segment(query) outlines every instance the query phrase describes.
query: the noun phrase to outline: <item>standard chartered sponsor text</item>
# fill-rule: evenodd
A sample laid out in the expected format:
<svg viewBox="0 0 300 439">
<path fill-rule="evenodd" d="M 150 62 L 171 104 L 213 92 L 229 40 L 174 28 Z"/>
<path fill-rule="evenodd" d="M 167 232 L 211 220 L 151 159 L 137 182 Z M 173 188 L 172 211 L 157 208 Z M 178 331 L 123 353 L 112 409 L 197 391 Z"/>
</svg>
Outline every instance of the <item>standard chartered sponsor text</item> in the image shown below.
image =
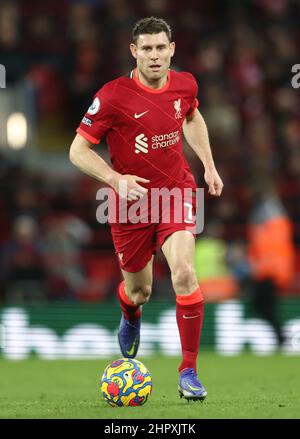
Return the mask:
<svg viewBox="0 0 300 439">
<path fill-rule="evenodd" d="M 164 148 L 167 147 L 172 146 L 177 143 L 179 142 L 179 131 L 176 131 L 168 133 L 159 135 L 152 136 L 151 141 L 152 139 L 152 146 L 151 144 L 152 149 Z"/>
</svg>

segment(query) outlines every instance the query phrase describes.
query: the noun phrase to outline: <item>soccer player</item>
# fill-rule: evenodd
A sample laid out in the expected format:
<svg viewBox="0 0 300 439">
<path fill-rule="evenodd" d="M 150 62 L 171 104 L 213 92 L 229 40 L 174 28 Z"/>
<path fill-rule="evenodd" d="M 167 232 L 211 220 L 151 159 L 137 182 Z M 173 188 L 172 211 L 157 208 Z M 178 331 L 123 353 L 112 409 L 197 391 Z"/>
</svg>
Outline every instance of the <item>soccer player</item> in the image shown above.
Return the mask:
<svg viewBox="0 0 300 439">
<path fill-rule="evenodd" d="M 136 68 L 128 75 L 120 77 L 104 85 L 96 94 L 93 102 L 82 120 L 70 149 L 70 161 L 85 173 L 110 186 L 121 200 L 128 200 L 128 206 L 147 198 L 151 199 L 151 189 L 156 188 L 177 189 L 182 192 L 187 188 L 196 191 L 196 184 L 182 151 L 182 134 L 204 165 L 204 177 L 212 196 L 221 196 L 223 184 L 213 161 L 206 125 L 198 109 L 197 93 L 198 89 L 196 81 L 191 73 L 171 71 L 170 63 L 175 51 L 175 44 L 171 38 L 171 30 L 168 24 L 160 18 L 150 17 L 138 21 L 133 29 L 133 39 L 129 49 L 136 62 Z M 203 316 L 204 299 L 196 278 L 194 265 L 195 233 L 191 226 L 195 225 L 195 197 L 188 202 L 182 200 L 183 214 L 181 221 L 175 221 L 173 217 L 168 221 L 162 221 L 161 211 L 158 221 L 141 223 L 120 221 L 120 217 L 110 225 L 116 253 L 124 279 L 119 286 L 118 293 L 122 314 L 118 335 L 120 348 L 124 357 L 133 358 L 137 354 L 140 338 L 141 307 L 149 301 L 151 295 L 153 258 L 157 247 L 161 248 L 171 272 L 172 284 L 176 294 L 176 317 L 182 348 L 182 359 L 179 369 L 179 395 L 188 399 L 203 401 L 207 394 L 197 375 L 197 360 Z M 108 143 L 112 168 L 91 148 L 105 136 Z M 178 208 L 174 197 L 168 208 L 173 213 Z"/>
</svg>

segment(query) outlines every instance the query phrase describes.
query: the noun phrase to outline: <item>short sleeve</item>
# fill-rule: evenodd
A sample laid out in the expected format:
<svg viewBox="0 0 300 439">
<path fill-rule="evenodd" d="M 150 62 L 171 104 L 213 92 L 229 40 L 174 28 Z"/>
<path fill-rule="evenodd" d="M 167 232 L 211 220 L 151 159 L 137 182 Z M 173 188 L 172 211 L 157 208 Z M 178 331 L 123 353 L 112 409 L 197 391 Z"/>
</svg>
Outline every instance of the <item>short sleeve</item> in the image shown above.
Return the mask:
<svg viewBox="0 0 300 439">
<path fill-rule="evenodd" d="M 81 135 L 87 140 L 93 144 L 97 144 L 100 142 L 101 138 L 105 136 L 112 126 L 115 114 L 114 107 L 112 103 L 113 88 L 108 83 L 99 90 L 94 97 L 93 101 L 88 109 L 76 131 L 77 133 Z"/>
<path fill-rule="evenodd" d="M 198 109 L 199 103 L 199 102 L 197 98 L 195 98 L 192 105 L 190 107 L 187 113 L 187 115 L 191 115 L 194 111 L 197 107 Z"/>
<path fill-rule="evenodd" d="M 196 80 L 193 75 L 189 73 L 189 79 L 191 80 L 190 85 L 191 98 L 190 99 L 190 107 L 188 111 L 187 110 L 187 115 L 191 115 L 194 111 L 199 106 L 199 102 L 197 98 L 198 92 L 198 85 Z"/>
</svg>

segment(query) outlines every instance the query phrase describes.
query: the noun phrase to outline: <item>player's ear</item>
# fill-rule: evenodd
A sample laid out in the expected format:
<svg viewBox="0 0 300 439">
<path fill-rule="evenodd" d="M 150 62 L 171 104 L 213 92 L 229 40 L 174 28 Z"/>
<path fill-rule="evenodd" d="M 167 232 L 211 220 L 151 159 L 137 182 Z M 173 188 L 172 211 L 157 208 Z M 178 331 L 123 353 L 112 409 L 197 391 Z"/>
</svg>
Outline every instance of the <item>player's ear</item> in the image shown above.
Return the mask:
<svg viewBox="0 0 300 439">
<path fill-rule="evenodd" d="M 130 50 L 132 54 L 133 57 L 136 58 L 136 49 L 137 49 L 135 44 L 133 43 L 131 43 L 130 46 Z"/>
<path fill-rule="evenodd" d="M 171 42 L 170 44 L 171 52 L 171 56 L 172 58 L 175 52 L 175 42 Z"/>
</svg>

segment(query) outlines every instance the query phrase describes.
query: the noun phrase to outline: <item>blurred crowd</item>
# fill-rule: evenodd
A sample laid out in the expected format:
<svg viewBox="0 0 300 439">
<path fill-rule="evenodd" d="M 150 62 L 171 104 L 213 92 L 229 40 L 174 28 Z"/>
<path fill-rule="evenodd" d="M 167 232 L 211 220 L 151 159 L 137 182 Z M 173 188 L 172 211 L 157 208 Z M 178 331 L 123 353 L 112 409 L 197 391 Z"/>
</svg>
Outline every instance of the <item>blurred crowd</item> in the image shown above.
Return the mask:
<svg viewBox="0 0 300 439">
<path fill-rule="evenodd" d="M 296 0 L 191 0 L 184 2 L 169 0 L 116 0 L 2 1 L 0 6 L 0 63 L 6 66 L 8 87 L 26 80 L 34 87 L 36 108 L 40 123 L 53 125 L 53 117 L 65 123 L 57 125 L 72 136 L 94 93 L 105 83 L 129 71 L 135 65 L 128 49 L 133 24 L 141 17 L 153 15 L 165 18 L 171 25 L 176 46 L 173 68 L 190 71 L 198 79 L 200 110 L 207 122 L 215 160 L 225 186 L 223 196 L 219 201 L 205 195 L 206 240 L 213 239 L 216 246 L 197 248 L 198 279 L 207 281 L 208 292 L 223 291 L 215 300 L 234 296 L 245 279 L 252 277 L 249 234 L 256 201 L 266 202 L 267 212 L 287 218 L 293 248 L 289 257 L 294 268 L 288 267 L 291 277 L 279 288 L 300 296 L 300 91 L 291 87 L 292 65 L 300 63 L 300 2 Z M 1 163 L 0 295 L 3 301 L 24 296 L 24 284 L 26 296 L 45 300 L 60 299 L 101 300 L 113 294 L 120 275 L 114 253 L 108 227 L 97 224 L 95 216 L 95 193 L 100 184 L 84 176 L 63 180 L 54 180 L 37 170 L 30 171 L 3 156 Z M 162 258 L 158 255 L 154 288 L 158 297 L 162 289 L 169 293 L 168 272 Z M 186 146 L 185 151 L 199 187 L 204 187 L 202 164 L 196 161 L 190 149 Z M 204 266 L 215 267 L 213 275 L 203 271 Z M 213 282 L 221 279 L 225 281 L 219 287 Z M 106 155 L 104 143 L 98 151 Z M 68 154 L 68 144 L 64 153 Z"/>
</svg>

